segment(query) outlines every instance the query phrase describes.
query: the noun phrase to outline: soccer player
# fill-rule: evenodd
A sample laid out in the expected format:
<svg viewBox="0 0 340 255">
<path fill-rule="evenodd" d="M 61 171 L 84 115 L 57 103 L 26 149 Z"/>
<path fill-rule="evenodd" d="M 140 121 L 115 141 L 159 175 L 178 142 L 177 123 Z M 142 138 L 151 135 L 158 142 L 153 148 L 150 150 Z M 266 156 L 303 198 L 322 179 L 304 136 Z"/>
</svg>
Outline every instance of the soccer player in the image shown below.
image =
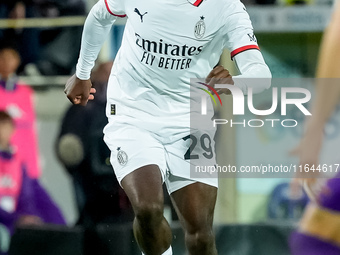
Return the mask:
<svg viewBox="0 0 340 255">
<path fill-rule="evenodd" d="M 72 103 L 86 105 L 87 101 L 93 99 L 95 90 L 91 88 L 90 73 L 101 46 L 115 21 L 122 17 L 127 17 L 127 21 L 121 47 L 118 53 L 109 79 L 106 112 L 109 122 L 104 131 L 104 138 L 111 151 L 111 162 L 118 180 L 130 199 L 135 215 L 133 226 L 135 237 L 143 253 L 149 255 L 172 254 L 171 245 L 171 230 L 163 215 L 163 204 L 162 183 L 165 182 L 185 232 L 185 241 L 189 254 L 212 255 L 217 254 L 212 228 L 214 208 L 217 194 L 217 178 L 191 178 L 190 173 L 190 165 L 199 165 L 203 160 L 213 167 L 215 163 L 215 152 L 213 148 L 214 127 L 204 131 L 190 127 L 190 78 L 225 78 L 245 92 L 251 84 L 245 78 L 271 78 L 271 74 L 259 50 L 249 17 L 243 4 L 238 0 L 223 0 L 217 1 L 195 0 L 146 1 L 128 0 L 100 0 L 91 10 L 84 25 L 80 54 L 75 75 L 67 82 L 65 92 Z M 228 71 L 221 66 L 216 66 L 224 48 L 228 48 L 240 72 L 239 76 L 231 77 Z M 271 86 L 269 80 L 253 87 L 253 92 L 259 92 Z"/>
<path fill-rule="evenodd" d="M 324 34 L 320 50 L 320 54 L 317 69 L 317 78 L 321 78 L 316 85 L 316 97 L 312 109 L 312 115 L 308 121 L 305 133 L 296 151 L 299 157 L 301 166 L 307 164 L 310 166 L 319 164 L 318 160 L 323 140 L 323 130 L 329 118 L 332 114 L 340 100 L 340 87 L 339 83 L 340 73 L 340 49 L 339 45 L 340 35 L 340 4 L 338 0 L 335 6 L 331 21 Z M 336 178 L 330 179 L 327 182 L 319 192 L 313 192 L 313 188 L 309 189 L 314 201 L 307 207 L 299 227 L 298 232 L 294 233 L 291 238 L 292 255 L 310 255 L 323 254 L 332 255 L 340 254 L 340 230 L 338 224 L 340 217 L 340 176 L 338 172 Z M 309 172 L 296 176 L 304 181 L 307 187 L 313 187 L 315 183 L 317 175 L 311 176 Z"/>
</svg>

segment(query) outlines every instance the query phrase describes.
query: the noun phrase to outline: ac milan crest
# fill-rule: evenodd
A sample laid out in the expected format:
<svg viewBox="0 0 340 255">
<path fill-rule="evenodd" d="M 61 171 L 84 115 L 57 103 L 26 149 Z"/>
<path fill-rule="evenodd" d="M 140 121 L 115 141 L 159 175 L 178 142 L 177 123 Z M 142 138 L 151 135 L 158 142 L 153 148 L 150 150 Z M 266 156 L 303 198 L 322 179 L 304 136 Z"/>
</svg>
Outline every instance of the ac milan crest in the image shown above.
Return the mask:
<svg viewBox="0 0 340 255">
<path fill-rule="evenodd" d="M 197 39 L 201 39 L 204 36 L 206 28 L 204 20 L 205 17 L 203 16 L 201 16 L 199 21 L 196 23 L 194 32 L 195 36 Z"/>
<path fill-rule="evenodd" d="M 122 166 L 126 165 L 126 164 L 128 160 L 128 154 L 127 156 L 126 152 L 122 151 L 120 148 L 120 147 L 117 148 L 118 151 L 117 155 L 117 159 L 120 165 L 124 165 Z"/>
</svg>

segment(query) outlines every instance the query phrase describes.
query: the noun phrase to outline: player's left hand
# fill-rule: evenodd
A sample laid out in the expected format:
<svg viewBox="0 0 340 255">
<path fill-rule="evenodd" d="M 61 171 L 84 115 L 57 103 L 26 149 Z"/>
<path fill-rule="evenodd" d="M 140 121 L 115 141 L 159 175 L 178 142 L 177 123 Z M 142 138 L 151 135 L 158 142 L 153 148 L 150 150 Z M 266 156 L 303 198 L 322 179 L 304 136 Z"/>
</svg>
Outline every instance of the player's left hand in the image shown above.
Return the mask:
<svg viewBox="0 0 340 255">
<path fill-rule="evenodd" d="M 206 79 L 206 81 L 210 86 L 215 87 L 215 84 L 225 84 L 232 85 L 235 83 L 234 82 L 231 75 L 230 75 L 229 71 L 222 66 L 216 66 L 209 74 Z M 218 94 L 229 94 L 231 93 L 230 90 L 226 89 L 219 89 L 217 90 Z"/>
</svg>

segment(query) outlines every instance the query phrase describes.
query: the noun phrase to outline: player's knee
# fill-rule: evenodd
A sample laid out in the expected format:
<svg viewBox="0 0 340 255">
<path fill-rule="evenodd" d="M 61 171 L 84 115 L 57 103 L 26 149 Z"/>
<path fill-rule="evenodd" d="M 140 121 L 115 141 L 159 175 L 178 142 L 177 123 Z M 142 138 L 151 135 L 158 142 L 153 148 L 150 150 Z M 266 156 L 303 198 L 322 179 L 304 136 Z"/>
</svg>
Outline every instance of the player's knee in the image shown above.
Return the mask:
<svg viewBox="0 0 340 255">
<path fill-rule="evenodd" d="M 152 202 L 142 202 L 135 206 L 135 216 L 137 220 L 141 223 L 159 223 L 163 216 L 163 205 L 162 203 Z"/>
<path fill-rule="evenodd" d="M 212 229 L 208 228 L 206 229 L 199 229 L 192 231 L 186 231 L 185 237 L 186 241 L 188 247 L 195 248 L 195 247 L 198 248 L 204 249 L 204 247 L 207 247 L 211 245 L 214 241 L 214 235 Z"/>
</svg>

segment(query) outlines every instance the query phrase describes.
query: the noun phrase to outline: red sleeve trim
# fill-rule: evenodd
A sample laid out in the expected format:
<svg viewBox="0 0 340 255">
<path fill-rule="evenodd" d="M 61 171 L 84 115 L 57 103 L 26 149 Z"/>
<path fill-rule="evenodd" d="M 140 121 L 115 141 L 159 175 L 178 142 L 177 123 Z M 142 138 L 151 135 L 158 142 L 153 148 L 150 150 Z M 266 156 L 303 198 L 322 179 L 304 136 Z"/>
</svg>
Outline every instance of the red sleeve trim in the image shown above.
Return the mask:
<svg viewBox="0 0 340 255">
<path fill-rule="evenodd" d="M 204 1 L 202 0 L 197 0 L 193 5 L 197 7 Z"/>
<path fill-rule="evenodd" d="M 107 2 L 107 0 L 105 0 L 105 4 L 108 11 L 111 15 L 123 18 L 124 17 L 126 17 L 126 14 L 122 15 L 119 15 L 115 14 L 111 11 Z"/>
<path fill-rule="evenodd" d="M 254 49 L 260 50 L 260 48 L 256 45 L 246 45 L 248 46 L 244 46 L 234 50 L 234 51 L 231 52 L 231 58 L 232 58 L 238 54 L 242 52 L 247 50 Z"/>
</svg>

